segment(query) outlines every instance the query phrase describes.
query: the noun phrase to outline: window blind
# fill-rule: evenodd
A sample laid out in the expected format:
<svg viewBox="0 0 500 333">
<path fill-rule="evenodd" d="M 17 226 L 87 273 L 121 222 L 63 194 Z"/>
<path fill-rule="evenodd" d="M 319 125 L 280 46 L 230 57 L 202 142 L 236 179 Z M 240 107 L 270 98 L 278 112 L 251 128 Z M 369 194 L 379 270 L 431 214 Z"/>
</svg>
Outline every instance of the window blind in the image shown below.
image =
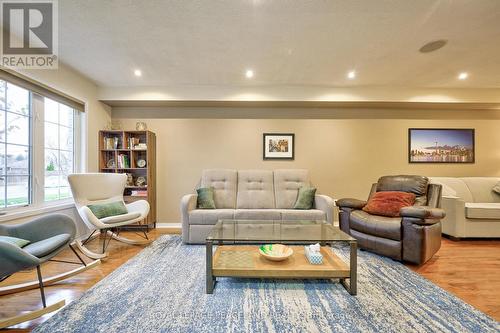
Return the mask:
<svg viewBox="0 0 500 333">
<path fill-rule="evenodd" d="M 0 71 L 0 79 L 7 81 L 11 83 L 32 91 L 33 92 L 56 101 L 60 103 L 64 104 L 78 111 L 83 112 L 85 111 L 84 102 L 70 96 L 27 77 L 14 71 L 2 68 Z"/>
</svg>

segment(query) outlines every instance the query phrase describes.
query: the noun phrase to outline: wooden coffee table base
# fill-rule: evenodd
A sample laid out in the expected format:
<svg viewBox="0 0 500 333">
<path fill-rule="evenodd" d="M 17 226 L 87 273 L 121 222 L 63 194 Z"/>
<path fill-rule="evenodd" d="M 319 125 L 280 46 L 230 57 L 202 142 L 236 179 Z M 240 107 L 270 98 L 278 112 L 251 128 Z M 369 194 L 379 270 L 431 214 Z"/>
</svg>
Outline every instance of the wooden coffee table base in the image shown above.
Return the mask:
<svg viewBox="0 0 500 333">
<path fill-rule="evenodd" d="M 211 254 L 212 250 L 212 244 L 207 243 L 207 293 L 212 293 L 215 283 L 217 277 L 262 278 L 295 279 L 326 279 L 339 278 L 344 287 L 352 294 L 356 295 L 356 283 L 350 282 L 356 279 L 354 267 L 354 275 L 349 266 L 333 253 L 330 247 L 322 247 L 323 261 L 322 265 L 314 265 L 309 263 L 305 255 L 303 246 L 291 246 L 294 252 L 292 256 L 284 261 L 278 262 L 271 261 L 264 258 L 259 254 L 257 245 L 224 245 L 218 246 L 212 258 Z M 351 258 L 351 262 L 356 266 L 356 258 Z M 346 279 L 350 279 L 349 284 L 347 284 Z"/>
</svg>

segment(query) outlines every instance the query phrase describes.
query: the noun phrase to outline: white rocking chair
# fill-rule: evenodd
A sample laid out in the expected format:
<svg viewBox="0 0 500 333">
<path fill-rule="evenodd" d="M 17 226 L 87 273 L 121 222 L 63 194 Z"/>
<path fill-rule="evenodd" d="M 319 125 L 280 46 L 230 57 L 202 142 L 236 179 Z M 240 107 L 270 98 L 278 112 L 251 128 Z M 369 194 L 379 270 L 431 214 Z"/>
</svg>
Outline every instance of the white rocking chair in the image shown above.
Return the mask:
<svg viewBox="0 0 500 333">
<path fill-rule="evenodd" d="M 72 174 L 67 177 L 70 185 L 77 210 L 83 221 L 93 230 L 90 236 L 85 240 L 76 240 L 75 242 L 80 251 L 90 258 L 97 259 L 101 259 L 108 256 L 106 249 L 111 239 L 114 239 L 127 244 L 136 245 L 143 245 L 151 243 L 144 231 L 144 240 L 133 240 L 120 236 L 117 227 L 128 225 L 138 222 L 145 219 L 149 213 L 150 207 L 149 203 L 145 200 L 139 200 L 125 205 L 128 211 L 127 214 L 119 215 L 98 219 L 87 206 L 91 204 L 99 204 L 122 201 L 127 178 L 126 174 L 104 173 L 88 173 L 84 174 Z M 97 253 L 88 249 L 85 244 L 101 234 L 104 236 L 102 249 L 102 253 Z M 106 242 L 106 236 L 110 236 L 108 242 Z"/>
</svg>

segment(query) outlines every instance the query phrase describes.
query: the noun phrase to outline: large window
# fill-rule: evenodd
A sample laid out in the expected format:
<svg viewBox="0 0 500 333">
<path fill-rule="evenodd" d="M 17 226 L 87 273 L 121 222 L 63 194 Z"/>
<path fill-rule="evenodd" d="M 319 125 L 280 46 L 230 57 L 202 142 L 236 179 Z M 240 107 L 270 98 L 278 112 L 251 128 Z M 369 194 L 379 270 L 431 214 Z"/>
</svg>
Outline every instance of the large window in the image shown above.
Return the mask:
<svg viewBox="0 0 500 333">
<path fill-rule="evenodd" d="M 74 110 L 71 108 L 47 98 L 44 98 L 44 105 L 45 168 L 44 191 L 44 195 L 45 201 L 59 200 L 69 198 L 71 194 L 66 176 L 74 171 L 74 132 L 73 128 Z"/>
<path fill-rule="evenodd" d="M 0 207 L 23 205 L 31 204 L 31 182 L 32 178 L 31 157 L 31 100 L 29 91 L 4 81 L 0 81 L 0 158 L 1 172 Z"/>
<path fill-rule="evenodd" d="M 0 209 L 19 206 L 40 205 L 45 202 L 65 199 L 71 197 L 67 179 L 67 175 L 75 171 L 75 127 L 76 113 L 74 109 L 65 105 L 0 79 Z"/>
</svg>

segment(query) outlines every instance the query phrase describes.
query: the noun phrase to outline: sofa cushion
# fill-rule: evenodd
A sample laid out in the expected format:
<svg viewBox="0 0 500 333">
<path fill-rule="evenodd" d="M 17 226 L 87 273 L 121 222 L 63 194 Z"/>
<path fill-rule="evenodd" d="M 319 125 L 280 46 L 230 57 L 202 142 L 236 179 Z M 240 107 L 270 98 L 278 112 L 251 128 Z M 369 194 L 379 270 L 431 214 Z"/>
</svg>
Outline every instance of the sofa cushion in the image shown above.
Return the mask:
<svg viewBox="0 0 500 333">
<path fill-rule="evenodd" d="M 472 219 L 495 219 L 500 220 L 500 203 L 465 203 L 466 217 Z"/>
<path fill-rule="evenodd" d="M 276 209 L 236 209 L 234 215 L 234 219 L 253 220 L 281 220 L 281 214 L 280 210 Z"/>
<path fill-rule="evenodd" d="M 279 169 L 274 171 L 274 182 L 275 194 L 276 208 L 289 209 L 293 208 L 297 198 L 299 188 L 306 186 L 310 186 L 308 170 L 302 169 Z"/>
<path fill-rule="evenodd" d="M 281 211 L 280 209 L 282 221 L 283 220 L 309 220 L 322 221 L 326 220 L 326 213 L 323 211 L 315 209 L 305 210 L 282 209 Z"/>
<path fill-rule="evenodd" d="M 216 208 L 227 209 L 234 209 L 236 206 L 237 178 L 237 171 L 228 169 L 207 169 L 202 172 L 201 185 L 200 187 L 214 187 L 214 200 Z"/>
<path fill-rule="evenodd" d="M 406 192 L 415 194 L 416 198 L 415 204 L 420 205 L 427 205 L 427 188 L 429 181 L 427 177 L 415 175 L 397 175 L 395 176 L 386 176 L 380 177 L 377 183 L 377 192 L 388 191 L 395 191 Z"/>
<path fill-rule="evenodd" d="M 216 224 L 219 219 L 234 219 L 234 209 L 209 209 L 211 210 L 203 209 L 196 209 L 189 212 L 189 224 L 194 225 L 212 225 Z"/>
<path fill-rule="evenodd" d="M 101 222 L 105 224 L 111 224 L 118 223 L 135 219 L 141 216 L 142 215 L 138 212 L 131 212 L 129 213 L 120 215 L 112 216 L 100 219 Z"/>
<path fill-rule="evenodd" d="M 411 175 L 398 175 L 396 176 L 386 176 L 380 177 L 377 183 L 377 192 L 382 191 L 397 191 L 413 193 L 417 196 L 421 196 L 426 194 L 427 190 L 428 178 L 423 176 Z"/>
<path fill-rule="evenodd" d="M 402 217 L 388 217 L 373 215 L 361 210 L 356 210 L 351 213 L 350 222 L 350 228 L 366 234 L 400 241 L 401 239 L 401 225 Z"/>
<path fill-rule="evenodd" d="M 500 203 L 500 196 L 491 190 L 499 180 L 500 182 L 500 178 L 496 177 L 465 177 L 461 178 L 465 183 L 470 191 L 472 195 L 473 200 L 468 202 L 483 203 Z"/>
<path fill-rule="evenodd" d="M 238 173 L 238 182 L 237 205 L 237 209 L 269 209 L 275 207 L 274 198 L 273 175 L 272 171 L 266 170 L 240 170 Z"/>
<path fill-rule="evenodd" d="M 367 204 L 362 209 L 366 212 L 370 214 L 378 215 L 382 216 L 395 217 L 400 216 L 400 209 L 404 207 L 412 206 L 415 202 L 415 194 L 406 192 L 392 191 L 385 191 L 381 192 L 377 192 L 369 199 Z"/>
<path fill-rule="evenodd" d="M 435 182 L 431 183 L 434 184 L 441 185 L 442 187 L 442 196 L 447 197 L 457 197 L 457 192 L 451 187 L 445 184 L 441 183 L 433 183 Z"/>
<path fill-rule="evenodd" d="M 442 194 L 444 196 L 455 196 L 460 198 L 466 202 L 473 202 L 472 194 L 466 184 L 461 178 L 447 177 L 432 177 L 430 182 L 443 185 L 443 189 Z"/>
<path fill-rule="evenodd" d="M 67 243 L 71 240 L 71 235 L 65 233 L 61 234 L 36 242 L 32 243 L 24 247 L 23 246 L 23 250 L 27 252 L 36 257 L 41 258 L 45 256 L 50 254 Z"/>
</svg>

